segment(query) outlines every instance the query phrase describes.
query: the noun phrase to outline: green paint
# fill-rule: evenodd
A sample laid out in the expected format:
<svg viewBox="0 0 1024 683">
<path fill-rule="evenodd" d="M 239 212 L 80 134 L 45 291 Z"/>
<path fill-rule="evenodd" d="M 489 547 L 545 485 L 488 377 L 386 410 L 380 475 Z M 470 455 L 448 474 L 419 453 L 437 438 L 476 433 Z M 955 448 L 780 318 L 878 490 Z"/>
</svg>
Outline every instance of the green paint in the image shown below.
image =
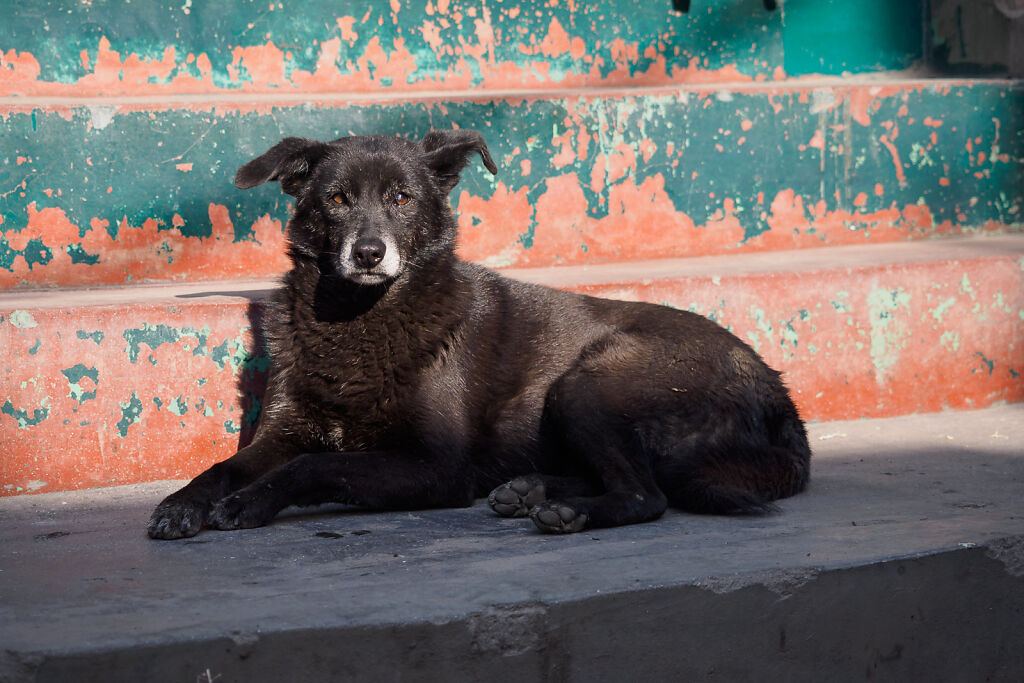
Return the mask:
<svg viewBox="0 0 1024 683">
<path fill-rule="evenodd" d="M 101 258 L 99 254 L 91 254 L 85 251 L 80 244 L 66 246 L 66 250 L 71 259 L 72 264 L 80 264 L 93 265 L 99 262 Z"/>
<path fill-rule="evenodd" d="M 100 345 L 104 337 L 104 333 L 101 331 L 86 332 L 83 330 L 78 330 L 76 333 L 77 338 L 84 340 L 90 339 L 98 346 Z"/>
<path fill-rule="evenodd" d="M 134 391 L 129 400 L 125 402 L 118 402 L 121 409 L 121 418 L 116 425 L 117 430 L 119 435 L 123 438 L 127 436 L 128 428 L 133 424 L 139 421 L 143 408 L 143 404 Z"/>
<path fill-rule="evenodd" d="M 95 399 L 97 392 L 96 386 L 98 385 L 98 371 L 96 367 L 88 367 L 81 363 L 78 363 L 70 368 L 64 369 L 61 372 L 67 379 L 69 383 L 70 396 L 80 404 L 87 400 Z M 90 391 L 84 389 L 81 385 L 81 381 L 87 378 L 93 382 L 93 389 Z"/>
<path fill-rule="evenodd" d="M 942 323 L 945 312 L 956 303 L 956 299 L 954 297 L 950 297 L 937 306 L 932 312 L 934 319 L 940 323 Z"/>
<path fill-rule="evenodd" d="M 16 409 L 9 398 L 0 408 L 0 413 L 13 417 L 17 422 L 19 429 L 24 429 L 35 426 L 39 424 L 49 417 L 50 412 L 49 399 L 44 398 L 39 409 L 33 409 L 31 416 L 29 415 L 27 410 Z"/>
<path fill-rule="evenodd" d="M 191 350 L 194 356 L 208 355 L 207 344 L 210 333 L 208 326 L 198 329 L 187 326 L 179 330 L 163 324 L 153 325 L 146 323 L 142 327 L 125 330 L 122 335 L 128 344 L 125 349 L 132 363 L 137 362 L 141 349 L 141 345 L 146 344 L 153 352 L 163 344 L 172 344 L 185 337 L 195 337 L 198 342 L 194 348 L 187 341 L 184 346 L 186 351 Z M 147 359 L 151 364 L 156 365 L 157 359 L 151 353 Z"/>
<path fill-rule="evenodd" d="M 823 74 L 840 74 L 844 72 L 863 72 L 906 69 L 923 58 L 923 0 L 800 0 L 787 0 L 784 7 L 783 36 L 785 47 L 785 69 L 788 75 Z"/>
<path fill-rule="evenodd" d="M 35 343 L 28 351 L 30 355 L 35 355 L 41 347 L 41 341 L 38 337 L 35 341 Z"/>
<path fill-rule="evenodd" d="M 870 355 L 877 373 L 878 382 L 883 382 L 887 370 L 897 363 L 901 351 L 906 345 L 906 327 L 896 314 L 909 306 L 911 296 L 900 289 L 896 290 L 874 289 L 867 296 L 870 325 Z"/>
<path fill-rule="evenodd" d="M 174 343 L 182 336 L 178 330 L 162 324 L 152 326 L 147 323 L 141 328 L 136 328 L 125 330 L 122 336 L 128 343 L 126 350 L 132 363 L 135 363 L 138 359 L 141 344 L 146 344 L 150 349 L 154 350 L 164 343 Z"/>
<path fill-rule="evenodd" d="M 22 310 L 14 310 L 9 316 L 9 320 L 12 326 L 19 329 L 27 329 L 37 327 L 38 324 L 30 312 Z"/>
<path fill-rule="evenodd" d="M 960 282 L 958 290 L 960 294 L 967 294 L 973 302 L 976 300 L 976 294 L 972 287 L 967 273 L 965 272 Z"/>
<path fill-rule="evenodd" d="M 848 302 L 849 297 L 849 293 L 845 291 L 836 292 L 836 298 L 830 301 L 831 304 L 836 311 L 841 313 L 845 312 L 849 312 L 852 310 Z"/>
<path fill-rule="evenodd" d="M 773 337 L 774 331 L 771 323 L 768 319 L 764 310 L 756 306 L 751 306 L 748 313 L 748 317 L 754 319 L 757 330 L 751 330 L 747 334 L 752 346 L 756 352 L 760 353 L 761 344 L 760 333 L 764 333 L 767 344 L 770 346 L 774 344 Z"/>
<path fill-rule="evenodd" d="M 151 82 L 164 83 L 181 76 L 204 78 L 196 61 L 185 57 L 203 55 L 210 65 L 210 78 L 218 88 L 235 89 L 253 80 L 253 75 L 234 58 L 233 49 L 274 43 L 283 53 L 284 88 L 298 71 L 313 72 L 323 57 L 322 44 L 340 41 L 340 53 L 330 66 L 344 74 L 361 70 L 357 62 L 373 43 L 390 56 L 400 44 L 415 56 L 415 67 L 397 78 L 376 72 L 372 63 L 364 69 L 381 90 L 434 79 L 441 83 L 453 73 L 470 77 L 469 87 L 479 86 L 492 63 L 513 63 L 535 72 L 532 62 L 543 62 L 545 76 L 536 77 L 555 82 L 594 71 L 607 76 L 615 67 L 616 42 L 635 47 L 638 57 L 629 64 L 631 74 L 648 70 L 659 56 L 667 61 L 667 69 L 684 68 L 694 59 L 712 69 L 731 64 L 746 74 L 766 73 L 781 62 L 781 12 L 762 13 L 731 0 L 706 0 L 700 10 L 682 16 L 659 4 L 635 4 L 612 0 L 597 0 L 571 8 L 565 3 L 516 3 L 461 0 L 444 15 L 433 5 L 410 0 L 398 0 L 396 13 L 388 2 L 368 3 L 355 0 L 309 0 L 298 10 L 278 5 L 228 1 L 185 13 L 181 0 L 154 0 L 127 6 L 96 3 L 78 5 L 70 12 L 58 0 L 37 0 L 31 13 L 9 12 L 6 49 L 31 52 L 40 65 L 42 81 L 73 83 L 90 73 L 79 52 L 95 65 L 101 35 L 125 58 L 133 54 L 144 60 L 160 61 L 172 48 L 177 60 L 166 76 L 152 77 Z M 583 45 L 582 54 L 538 54 L 554 20 Z M 339 18 L 354 17 L 351 34 L 342 35 Z M 429 31 L 443 48 L 438 51 L 427 41 Z M 482 41 L 480 31 L 486 26 L 493 39 Z"/>
<path fill-rule="evenodd" d="M 946 349 L 955 353 L 959 350 L 960 344 L 960 336 L 959 331 L 951 330 L 943 333 L 940 337 L 940 344 Z"/>
<path fill-rule="evenodd" d="M 180 395 L 170 402 L 168 408 L 170 412 L 180 417 L 185 415 L 188 411 L 187 400 Z"/>
<path fill-rule="evenodd" d="M 992 375 L 994 371 L 995 363 L 996 362 L 989 359 L 981 352 L 977 350 L 974 355 L 978 356 L 984 365 L 987 367 L 989 376 L 993 376 Z"/>
</svg>

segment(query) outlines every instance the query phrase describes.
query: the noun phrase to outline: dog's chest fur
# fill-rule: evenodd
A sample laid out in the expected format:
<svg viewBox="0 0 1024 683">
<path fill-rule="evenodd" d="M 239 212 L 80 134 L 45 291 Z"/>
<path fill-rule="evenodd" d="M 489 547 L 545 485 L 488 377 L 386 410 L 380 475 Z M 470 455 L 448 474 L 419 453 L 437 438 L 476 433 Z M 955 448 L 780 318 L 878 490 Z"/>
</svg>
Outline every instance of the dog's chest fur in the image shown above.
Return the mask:
<svg viewBox="0 0 1024 683">
<path fill-rule="evenodd" d="M 289 274 L 289 283 L 280 293 L 268 319 L 267 335 L 274 364 L 286 370 L 287 382 L 272 399 L 317 436 L 318 447 L 341 450 L 389 449 L 412 437 L 425 369 L 444 362 L 446 351 L 458 331 L 459 321 L 452 304 L 460 298 L 461 287 L 458 278 L 432 279 L 437 284 L 425 294 L 423 286 L 406 286 L 403 292 L 390 292 L 364 310 L 366 302 L 346 299 L 344 288 L 324 294 L 322 289 L 339 286 L 312 269 L 297 267 Z"/>
</svg>

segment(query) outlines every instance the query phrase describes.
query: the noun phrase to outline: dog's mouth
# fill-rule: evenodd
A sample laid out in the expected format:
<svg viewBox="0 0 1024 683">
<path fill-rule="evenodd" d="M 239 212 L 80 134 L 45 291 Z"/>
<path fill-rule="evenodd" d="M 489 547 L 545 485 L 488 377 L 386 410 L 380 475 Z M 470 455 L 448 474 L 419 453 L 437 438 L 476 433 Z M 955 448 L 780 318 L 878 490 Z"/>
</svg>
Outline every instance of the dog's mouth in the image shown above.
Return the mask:
<svg viewBox="0 0 1024 683">
<path fill-rule="evenodd" d="M 350 281 L 360 285 L 376 285 L 385 284 L 394 278 L 382 273 L 369 271 L 371 272 L 354 272 L 345 274 L 344 277 Z"/>
</svg>

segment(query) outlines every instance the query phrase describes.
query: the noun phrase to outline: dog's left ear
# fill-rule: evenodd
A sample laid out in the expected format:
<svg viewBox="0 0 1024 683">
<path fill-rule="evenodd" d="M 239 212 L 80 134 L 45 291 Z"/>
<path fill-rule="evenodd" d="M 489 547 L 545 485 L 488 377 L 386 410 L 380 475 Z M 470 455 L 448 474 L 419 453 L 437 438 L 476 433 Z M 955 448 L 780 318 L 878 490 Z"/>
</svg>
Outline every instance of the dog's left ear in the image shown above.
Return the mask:
<svg viewBox="0 0 1024 683">
<path fill-rule="evenodd" d="M 326 144 L 313 140 L 294 137 L 284 139 L 262 155 L 242 166 L 238 171 L 235 178 L 235 186 L 241 189 L 248 189 L 269 181 L 279 181 L 284 192 L 294 196 L 297 195 L 309 173 L 322 158 L 327 149 Z"/>
<path fill-rule="evenodd" d="M 419 142 L 425 153 L 425 163 L 437 179 L 439 185 L 445 194 L 449 193 L 459 181 L 459 173 L 469 162 L 469 155 L 474 151 L 480 154 L 486 168 L 493 174 L 497 174 L 497 168 L 490 154 L 483 137 L 479 132 L 471 130 L 450 130 L 448 131 L 431 131 Z"/>
</svg>

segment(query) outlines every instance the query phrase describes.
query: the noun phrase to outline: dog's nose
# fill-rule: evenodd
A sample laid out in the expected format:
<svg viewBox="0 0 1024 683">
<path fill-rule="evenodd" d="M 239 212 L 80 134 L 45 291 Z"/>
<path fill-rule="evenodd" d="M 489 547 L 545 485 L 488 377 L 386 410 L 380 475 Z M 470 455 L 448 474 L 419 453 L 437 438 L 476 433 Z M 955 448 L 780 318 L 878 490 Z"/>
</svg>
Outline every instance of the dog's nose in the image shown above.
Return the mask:
<svg viewBox="0 0 1024 683">
<path fill-rule="evenodd" d="M 364 237 L 359 239 L 353 244 L 352 254 L 352 258 L 359 267 L 367 269 L 372 268 L 378 264 L 383 260 L 386 250 L 386 246 L 381 239 L 373 237 Z"/>
</svg>

